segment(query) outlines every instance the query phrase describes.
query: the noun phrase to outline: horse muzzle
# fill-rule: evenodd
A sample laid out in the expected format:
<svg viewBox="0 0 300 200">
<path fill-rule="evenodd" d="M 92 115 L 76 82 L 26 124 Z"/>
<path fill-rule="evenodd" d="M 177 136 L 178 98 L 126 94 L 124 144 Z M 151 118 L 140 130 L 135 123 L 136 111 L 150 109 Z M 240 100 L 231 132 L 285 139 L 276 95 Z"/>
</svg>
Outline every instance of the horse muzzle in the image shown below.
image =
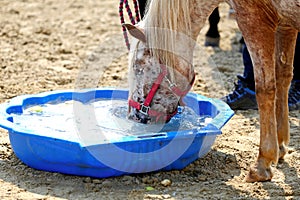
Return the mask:
<svg viewBox="0 0 300 200">
<path fill-rule="evenodd" d="M 133 109 L 131 107 L 130 111 L 131 110 L 128 115 L 128 119 L 139 123 L 148 124 L 164 124 L 169 122 L 173 116 L 177 113 L 177 108 L 172 114 L 168 114 L 159 112 L 150 112 L 152 114 L 149 114 L 149 112 L 151 110 L 147 110 L 147 112 L 143 112 L 146 110 L 141 109 L 143 110 Z"/>
</svg>

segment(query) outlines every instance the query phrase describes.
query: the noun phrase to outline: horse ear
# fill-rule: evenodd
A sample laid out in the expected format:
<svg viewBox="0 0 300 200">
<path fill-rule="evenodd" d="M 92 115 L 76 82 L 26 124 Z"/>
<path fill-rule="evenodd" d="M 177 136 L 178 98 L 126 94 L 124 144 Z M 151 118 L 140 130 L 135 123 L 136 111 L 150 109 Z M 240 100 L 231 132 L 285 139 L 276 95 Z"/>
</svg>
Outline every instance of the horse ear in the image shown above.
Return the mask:
<svg viewBox="0 0 300 200">
<path fill-rule="evenodd" d="M 124 26 L 129 32 L 132 36 L 145 43 L 146 41 L 146 37 L 143 29 L 140 28 L 136 26 L 129 24 L 122 24 L 122 26 Z"/>
</svg>

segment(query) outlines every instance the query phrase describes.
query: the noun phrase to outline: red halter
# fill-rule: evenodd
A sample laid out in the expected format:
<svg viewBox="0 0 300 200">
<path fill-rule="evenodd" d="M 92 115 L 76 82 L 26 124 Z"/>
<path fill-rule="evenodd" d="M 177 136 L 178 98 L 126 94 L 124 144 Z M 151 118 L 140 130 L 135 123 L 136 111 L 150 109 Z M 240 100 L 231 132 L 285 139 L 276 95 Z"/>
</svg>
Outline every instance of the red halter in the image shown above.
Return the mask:
<svg viewBox="0 0 300 200">
<path fill-rule="evenodd" d="M 166 77 L 167 73 L 167 68 L 166 66 L 161 64 L 161 72 L 158 76 L 156 80 L 153 84 L 150 91 L 145 100 L 144 103 L 140 103 L 135 101 L 131 99 L 129 99 L 129 106 L 130 106 L 136 109 L 141 113 L 148 116 L 152 117 L 156 117 L 156 121 L 160 120 L 158 119 L 164 119 L 162 120 L 168 121 L 175 115 L 176 115 L 178 109 L 176 107 L 176 110 L 172 113 L 168 114 L 161 112 L 156 111 L 150 108 L 150 105 L 156 93 L 164 78 Z M 174 94 L 175 93 L 178 96 L 182 97 L 186 95 L 192 86 L 195 79 L 195 74 L 188 89 L 183 91 L 179 89 L 176 85 L 172 84 L 171 83 L 170 88 Z"/>
</svg>

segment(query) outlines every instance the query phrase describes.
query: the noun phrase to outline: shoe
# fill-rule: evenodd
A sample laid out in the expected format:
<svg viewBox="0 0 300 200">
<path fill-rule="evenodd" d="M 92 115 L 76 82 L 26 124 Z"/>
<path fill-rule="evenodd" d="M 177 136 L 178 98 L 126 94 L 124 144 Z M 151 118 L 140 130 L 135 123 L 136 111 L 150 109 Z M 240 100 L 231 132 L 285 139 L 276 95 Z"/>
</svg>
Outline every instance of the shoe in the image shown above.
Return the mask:
<svg viewBox="0 0 300 200">
<path fill-rule="evenodd" d="M 239 80 L 237 81 L 239 82 L 235 83 L 235 87 L 234 91 L 230 94 L 220 99 L 222 100 L 228 104 L 232 110 L 240 110 L 257 109 L 257 104 L 256 100 L 255 91 L 251 90 L 245 80 L 242 76 L 237 76 Z"/>
<path fill-rule="evenodd" d="M 204 46 L 209 47 L 207 46 L 215 47 L 219 47 L 220 43 L 220 37 L 213 37 L 207 36 L 206 35 L 205 40 Z"/>
<path fill-rule="evenodd" d="M 249 89 L 248 84 L 246 83 L 244 78 L 240 76 L 238 76 L 239 81 L 236 85 L 235 83 L 235 90 L 230 94 L 220 99 L 225 102 L 230 106 L 232 110 L 242 110 L 253 109 L 257 109 L 257 104 L 256 100 L 255 91 Z M 292 81 L 289 91 L 289 96 L 288 101 L 289 111 L 300 110 L 300 81 L 296 80 L 298 81 Z"/>
<path fill-rule="evenodd" d="M 292 111 L 296 110 L 300 110 L 300 81 L 298 80 L 296 81 L 292 81 L 291 84 L 289 91 L 289 96 L 288 100 L 289 110 Z"/>
</svg>

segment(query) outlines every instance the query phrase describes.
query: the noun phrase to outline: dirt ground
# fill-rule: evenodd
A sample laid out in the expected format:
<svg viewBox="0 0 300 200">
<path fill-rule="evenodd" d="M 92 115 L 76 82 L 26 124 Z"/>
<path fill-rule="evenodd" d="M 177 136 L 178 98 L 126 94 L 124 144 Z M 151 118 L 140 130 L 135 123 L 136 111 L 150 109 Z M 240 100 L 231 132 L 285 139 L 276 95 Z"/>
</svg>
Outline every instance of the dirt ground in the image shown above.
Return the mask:
<svg viewBox="0 0 300 200">
<path fill-rule="evenodd" d="M 248 184 L 243 181 L 250 164 L 254 162 L 258 151 L 259 135 L 258 111 L 238 111 L 226 126 L 222 129 L 223 134 L 218 137 L 211 151 L 203 158 L 199 159 L 181 171 L 159 172 L 103 179 L 97 179 L 86 177 L 80 177 L 40 171 L 27 167 L 15 156 L 11 147 L 7 131 L 0 129 L 0 199 L 135 199 L 300 199 L 300 111 L 294 111 L 290 113 L 291 139 L 289 151 L 284 162 L 278 164 L 273 180 L 269 182 Z M 118 1 L 108 0 L 97 1 L 93 0 L 0 0 L 0 104 L 18 95 L 39 93 L 45 91 L 83 87 L 111 86 L 122 87 L 127 87 L 127 52 L 122 38 L 120 25 L 118 17 Z M 240 35 L 235 21 L 227 18 L 228 8 L 227 4 L 221 4 L 220 9 L 222 15 L 220 24 L 221 38 L 220 48 L 203 47 L 205 33 L 207 26 L 201 31 L 195 53 L 195 68 L 197 72 L 197 78 L 192 91 L 211 97 L 219 98 L 232 91 L 237 74 L 242 72 L 242 63 L 239 43 Z M 166 187 L 160 184 L 163 179 L 170 179 L 172 184 Z"/>
</svg>

